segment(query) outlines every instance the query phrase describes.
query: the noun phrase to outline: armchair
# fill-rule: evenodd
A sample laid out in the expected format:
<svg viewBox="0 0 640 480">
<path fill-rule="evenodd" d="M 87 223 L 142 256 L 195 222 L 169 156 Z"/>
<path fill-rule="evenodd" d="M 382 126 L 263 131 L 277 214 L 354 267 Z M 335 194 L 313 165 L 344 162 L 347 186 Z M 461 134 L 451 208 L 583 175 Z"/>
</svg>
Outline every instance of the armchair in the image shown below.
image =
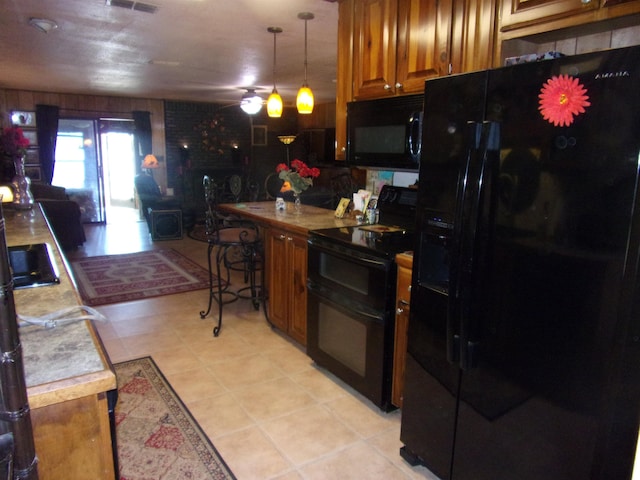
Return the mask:
<svg viewBox="0 0 640 480">
<path fill-rule="evenodd" d="M 83 244 L 86 240 L 86 238 L 81 219 L 81 210 L 78 203 L 68 198 L 65 188 L 42 183 L 33 183 L 31 186 L 31 191 L 36 202 L 40 203 L 49 222 L 54 235 L 64 250 L 72 250 Z"/>
<path fill-rule="evenodd" d="M 151 232 L 151 223 L 150 210 L 181 210 L 181 205 L 179 200 L 169 197 L 163 197 L 159 187 L 151 174 L 141 173 L 135 177 L 134 181 L 135 187 L 141 206 L 143 214 Z"/>
</svg>

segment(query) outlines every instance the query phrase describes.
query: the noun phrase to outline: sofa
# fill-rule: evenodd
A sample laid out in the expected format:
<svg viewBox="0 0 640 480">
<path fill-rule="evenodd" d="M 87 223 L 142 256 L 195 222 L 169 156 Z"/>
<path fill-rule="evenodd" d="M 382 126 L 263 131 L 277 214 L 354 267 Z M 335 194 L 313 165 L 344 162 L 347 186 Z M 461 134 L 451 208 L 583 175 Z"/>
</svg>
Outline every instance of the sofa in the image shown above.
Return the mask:
<svg viewBox="0 0 640 480">
<path fill-rule="evenodd" d="M 64 187 L 55 186 L 43 183 L 31 183 L 31 191 L 36 202 L 40 203 L 52 229 L 53 233 L 63 250 L 72 250 L 76 249 L 86 241 L 86 238 L 81 219 L 81 210 L 79 204 L 69 198 Z"/>
</svg>

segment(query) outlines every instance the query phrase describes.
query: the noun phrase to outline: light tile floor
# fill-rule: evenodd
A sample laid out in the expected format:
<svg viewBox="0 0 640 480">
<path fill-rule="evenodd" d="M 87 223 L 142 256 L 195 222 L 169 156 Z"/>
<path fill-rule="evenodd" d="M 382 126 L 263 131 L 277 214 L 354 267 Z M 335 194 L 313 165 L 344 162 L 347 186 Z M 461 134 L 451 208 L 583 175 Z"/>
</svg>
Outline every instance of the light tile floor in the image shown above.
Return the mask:
<svg viewBox="0 0 640 480">
<path fill-rule="evenodd" d="M 383 413 L 335 377 L 314 365 L 302 347 L 271 328 L 260 311 L 255 311 L 250 301 L 238 301 L 225 307 L 221 335 L 215 339 L 212 335 L 215 314 L 203 320 L 198 313 L 206 307 L 208 291 L 202 290 L 145 300 L 98 307 L 109 320 L 96 326 L 113 363 L 148 355 L 152 356 L 173 387 L 190 410 L 239 480 L 256 479 L 436 479 L 426 468 L 407 465 L 399 455 L 400 411 Z M 135 215 L 124 222 L 119 215 L 106 226 L 84 226 L 89 240 L 84 246 L 68 255 L 69 260 L 79 257 L 173 248 L 206 267 L 206 244 L 187 238 L 173 241 L 151 242 L 145 223 L 137 221 Z"/>
</svg>

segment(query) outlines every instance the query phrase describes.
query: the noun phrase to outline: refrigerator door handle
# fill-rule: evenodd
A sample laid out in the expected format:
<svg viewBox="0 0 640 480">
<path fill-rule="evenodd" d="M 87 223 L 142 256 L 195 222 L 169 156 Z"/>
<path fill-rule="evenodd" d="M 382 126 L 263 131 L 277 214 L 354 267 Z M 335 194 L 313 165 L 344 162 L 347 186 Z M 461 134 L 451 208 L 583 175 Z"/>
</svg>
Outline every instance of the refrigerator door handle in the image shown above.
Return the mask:
<svg viewBox="0 0 640 480">
<path fill-rule="evenodd" d="M 482 138 L 480 148 L 480 166 L 477 178 L 477 185 L 471 209 L 471 217 L 473 224 L 468 252 L 470 269 L 462 287 L 466 291 L 461 300 L 460 347 L 460 367 L 464 370 L 468 370 L 477 366 L 480 347 L 480 329 L 482 310 L 476 300 L 484 297 L 482 291 L 487 281 L 485 273 L 485 263 L 489 256 L 489 238 L 493 212 L 491 197 L 495 183 L 493 179 L 499 163 L 500 141 L 500 125 L 496 122 L 483 122 L 482 127 Z"/>
<path fill-rule="evenodd" d="M 460 328 L 463 322 L 465 302 L 464 298 L 468 293 L 467 283 L 465 279 L 472 268 L 473 257 L 468 250 L 474 235 L 475 223 L 469 215 L 470 211 L 473 207 L 473 200 L 474 184 L 477 180 L 474 171 L 477 167 L 479 153 L 482 137 L 482 124 L 477 122 L 467 122 L 467 145 L 466 158 L 463 175 L 459 178 L 456 199 L 456 207 L 454 217 L 454 226 L 452 239 L 449 284 L 447 328 L 447 360 L 451 363 L 460 363 Z"/>
</svg>

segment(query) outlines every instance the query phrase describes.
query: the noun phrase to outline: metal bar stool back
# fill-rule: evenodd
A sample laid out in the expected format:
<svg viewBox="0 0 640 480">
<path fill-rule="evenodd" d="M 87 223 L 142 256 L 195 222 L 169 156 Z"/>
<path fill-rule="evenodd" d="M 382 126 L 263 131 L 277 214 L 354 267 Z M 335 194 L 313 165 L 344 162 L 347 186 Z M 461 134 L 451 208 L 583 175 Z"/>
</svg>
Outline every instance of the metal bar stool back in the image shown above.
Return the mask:
<svg viewBox="0 0 640 480">
<path fill-rule="evenodd" d="M 248 290 L 256 308 L 261 298 L 262 286 L 256 284 L 256 271 L 262 270 L 262 244 L 258 228 L 253 222 L 232 216 L 222 214 L 217 208 L 217 186 L 211 177 L 204 175 L 203 180 L 204 194 L 206 203 L 205 220 L 205 229 L 208 245 L 209 296 L 207 309 L 200 312 L 201 319 L 207 317 L 211 311 L 214 300 L 218 306 L 218 321 L 213 330 L 213 336 L 219 336 L 222 322 L 223 305 L 233 302 L 240 298 L 246 298 L 242 293 Z M 231 290 L 231 274 L 233 270 L 243 271 L 244 281 L 250 285 L 235 291 Z"/>
</svg>

